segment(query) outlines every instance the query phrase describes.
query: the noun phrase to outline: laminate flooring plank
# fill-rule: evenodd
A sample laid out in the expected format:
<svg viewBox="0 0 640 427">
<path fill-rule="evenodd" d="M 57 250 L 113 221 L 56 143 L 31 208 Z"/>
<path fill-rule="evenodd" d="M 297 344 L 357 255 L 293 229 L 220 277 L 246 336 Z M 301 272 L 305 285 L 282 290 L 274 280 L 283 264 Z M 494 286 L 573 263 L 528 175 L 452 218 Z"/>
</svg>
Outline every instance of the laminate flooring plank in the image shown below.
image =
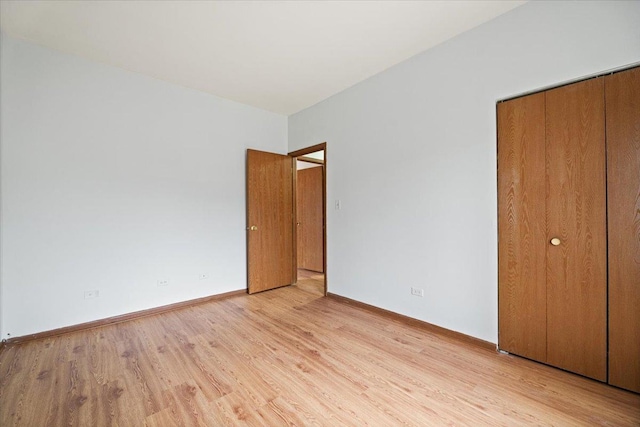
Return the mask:
<svg viewBox="0 0 640 427">
<path fill-rule="evenodd" d="M 41 372 L 40 365 L 44 346 L 29 342 L 28 351 L 25 353 L 18 351 L 14 352 L 14 358 L 10 363 L 12 367 L 7 377 L 8 381 L 3 378 L 0 383 L 3 383 L 3 392 L 0 409 L 3 420 L 0 420 L 0 425 L 28 425 L 35 415 L 31 409 L 30 392 L 33 387 L 38 388 L 38 378 Z M 26 378 L 32 379 L 29 381 L 25 381 Z"/>
<path fill-rule="evenodd" d="M 0 354 L 0 426 L 275 426 L 286 425 L 309 426 L 439 426 L 444 425 L 505 426 L 521 425 L 640 426 L 640 396 L 518 357 L 505 355 L 331 298 L 322 298 L 322 282 L 299 280 L 297 285 L 252 295 L 241 295 L 126 322 L 8 346 Z"/>
<path fill-rule="evenodd" d="M 185 424 L 180 424 L 180 420 L 175 419 L 174 415 L 168 407 L 158 412 L 145 418 L 144 427 L 178 427 Z M 218 426 L 222 426 L 225 424 L 217 423 Z"/>
<path fill-rule="evenodd" d="M 211 412 L 217 417 L 217 421 L 214 425 L 234 427 L 235 426 L 261 426 L 265 425 L 258 411 L 246 405 L 247 399 L 242 393 L 234 392 L 222 397 L 210 403 Z"/>
</svg>

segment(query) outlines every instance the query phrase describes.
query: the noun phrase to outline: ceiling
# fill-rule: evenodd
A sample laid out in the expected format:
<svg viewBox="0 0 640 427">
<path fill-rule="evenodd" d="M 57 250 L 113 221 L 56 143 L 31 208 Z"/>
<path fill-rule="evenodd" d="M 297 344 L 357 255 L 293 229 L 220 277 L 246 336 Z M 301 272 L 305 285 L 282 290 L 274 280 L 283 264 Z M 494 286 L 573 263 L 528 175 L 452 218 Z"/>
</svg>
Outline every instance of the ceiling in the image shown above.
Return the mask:
<svg viewBox="0 0 640 427">
<path fill-rule="evenodd" d="M 65 52 L 285 115 L 290 115 L 325 99 L 408 58 L 521 5 L 523 1 L 187 1 L 15 1 L 1 0 L 0 5 L 0 27 L 5 34 Z"/>
</svg>

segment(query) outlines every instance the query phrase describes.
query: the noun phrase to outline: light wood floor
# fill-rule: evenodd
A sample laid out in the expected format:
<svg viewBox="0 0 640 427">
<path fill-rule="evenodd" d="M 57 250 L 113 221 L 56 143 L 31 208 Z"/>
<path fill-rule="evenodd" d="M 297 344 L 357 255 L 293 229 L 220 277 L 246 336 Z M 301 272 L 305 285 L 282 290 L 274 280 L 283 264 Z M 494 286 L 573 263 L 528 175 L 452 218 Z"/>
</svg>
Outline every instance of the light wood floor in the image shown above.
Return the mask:
<svg viewBox="0 0 640 427">
<path fill-rule="evenodd" d="M 321 295 L 321 288 L 312 279 L 293 286 L 250 296 L 243 295 L 124 323 L 6 347 L 0 354 L 0 426 L 99 426 L 246 425 L 397 426 L 485 425 L 640 426 L 640 396 L 529 361 L 460 342 Z"/>
<path fill-rule="evenodd" d="M 324 274 L 322 273 L 312 271 L 303 269 L 298 269 L 297 278 L 297 287 L 314 295 L 320 296 L 324 296 Z"/>
</svg>

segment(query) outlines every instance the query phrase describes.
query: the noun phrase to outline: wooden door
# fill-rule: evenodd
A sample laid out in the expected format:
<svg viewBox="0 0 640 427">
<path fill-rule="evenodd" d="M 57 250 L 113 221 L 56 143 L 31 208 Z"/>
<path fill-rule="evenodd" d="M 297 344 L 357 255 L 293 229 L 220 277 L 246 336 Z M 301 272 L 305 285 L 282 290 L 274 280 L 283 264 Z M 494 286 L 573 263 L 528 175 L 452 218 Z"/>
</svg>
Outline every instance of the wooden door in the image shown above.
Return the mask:
<svg viewBox="0 0 640 427">
<path fill-rule="evenodd" d="M 546 279 L 545 258 L 546 254 L 545 203 L 545 93 L 537 93 L 498 104 L 498 177 L 499 289 L 499 348 L 503 350 L 546 363 Z"/>
<path fill-rule="evenodd" d="M 297 232 L 298 268 L 320 272 L 324 270 L 323 215 L 323 165 L 297 171 Z"/>
<path fill-rule="evenodd" d="M 546 91 L 546 166 L 547 170 L 546 211 L 547 242 L 555 238 L 560 239 L 557 246 L 547 243 L 547 362 L 552 365 L 606 382 L 607 370 L 607 272 L 605 150 L 604 79 L 597 78 Z"/>
<path fill-rule="evenodd" d="M 288 285 L 294 282 L 293 223 L 293 159 L 289 156 L 252 150 L 247 150 L 247 235 L 248 293 L 253 293 Z"/>
<path fill-rule="evenodd" d="M 603 78 L 586 81 L 500 103 L 498 108 L 498 181 L 499 283 L 499 347 L 504 350 L 603 381 L 607 373 L 607 313 L 606 178 L 604 120 L 604 91 Z"/>
<path fill-rule="evenodd" d="M 609 383 L 624 388 L 640 393 L 640 68 L 635 68 L 605 77 L 606 106 L 608 213 L 609 289 Z"/>
</svg>

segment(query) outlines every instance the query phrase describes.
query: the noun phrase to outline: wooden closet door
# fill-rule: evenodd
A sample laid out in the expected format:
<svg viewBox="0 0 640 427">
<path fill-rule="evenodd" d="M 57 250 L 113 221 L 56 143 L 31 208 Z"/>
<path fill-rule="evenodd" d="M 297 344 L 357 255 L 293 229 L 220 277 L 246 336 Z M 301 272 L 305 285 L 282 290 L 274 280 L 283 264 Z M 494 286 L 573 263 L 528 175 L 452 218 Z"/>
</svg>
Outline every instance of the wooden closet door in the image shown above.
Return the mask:
<svg viewBox="0 0 640 427">
<path fill-rule="evenodd" d="M 506 351 L 542 362 L 546 362 L 546 272 L 545 265 L 546 243 L 545 212 L 545 93 L 539 93 L 499 103 L 497 108 L 498 120 L 498 193 L 499 307 L 499 348 Z"/>
<path fill-rule="evenodd" d="M 607 290 L 605 140 L 604 79 L 597 78 L 546 91 L 546 142 L 547 188 L 546 192 L 547 250 L 547 363 L 574 372 L 603 381 L 607 378 Z M 549 242 L 555 237 L 561 240 L 556 247 Z"/>
<path fill-rule="evenodd" d="M 635 68 L 605 77 L 606 101 L 606 118 L 608 179 L 607 184 L 608 192 L 609 308 L 609 383 L 627 389 L 640 393 L 640 68 Z"/>
</svg>

